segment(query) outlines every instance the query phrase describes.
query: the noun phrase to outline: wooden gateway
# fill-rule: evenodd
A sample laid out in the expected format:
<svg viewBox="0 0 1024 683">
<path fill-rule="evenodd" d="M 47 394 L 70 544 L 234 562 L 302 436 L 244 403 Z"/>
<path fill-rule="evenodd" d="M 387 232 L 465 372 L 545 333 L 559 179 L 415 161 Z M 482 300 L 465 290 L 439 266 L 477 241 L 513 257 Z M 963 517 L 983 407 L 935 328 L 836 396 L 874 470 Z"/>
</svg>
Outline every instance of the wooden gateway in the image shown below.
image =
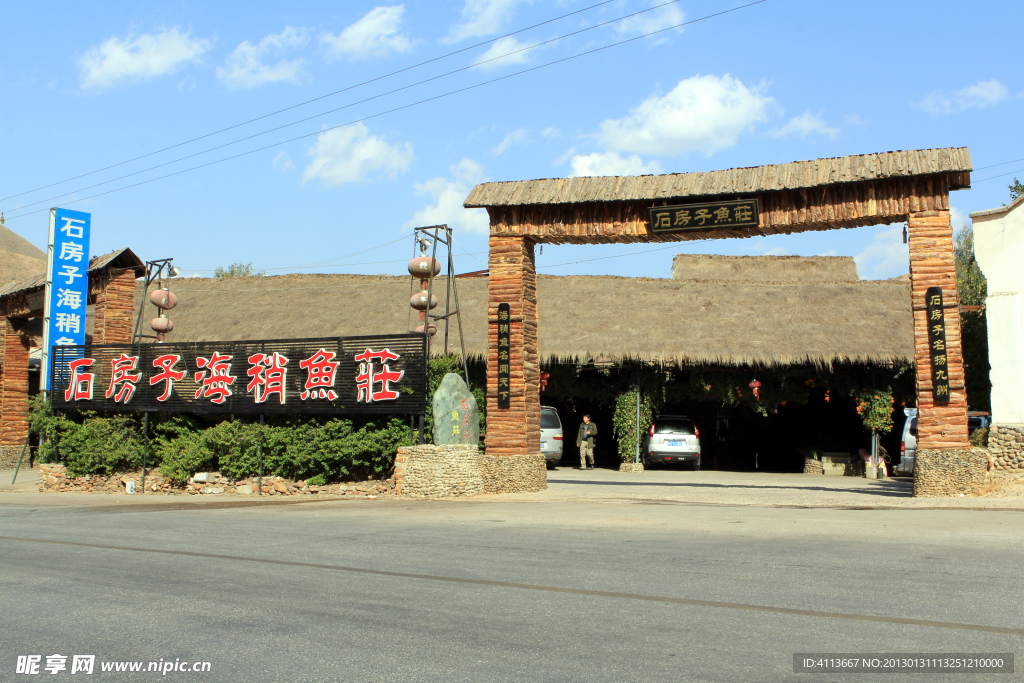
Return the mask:
<svg viewBox="0 0 1024 683">
<path fill-rule="evenodd" d="M 587 244 L 682 241 L 770 235 L 907 222 L 909 241 L 919 416 L 919 449 L 968 450 L 966 402 L 949 198 L 949 191 L 970 188 L 971 159 L 966 147 L 889 152 L 710 172 L 631 177 L 591 177 L 484 183 L 475 187 L 463 205 L 468 208 L 486 208 L 490 217 L 486 453 L 492 465 L 511 455 L 527 460 L 503 469 L 519 479 L 527 461 L 544 468 L 540 453 L 540 365 L 538 343 L 538 307 L 534 249 L 537 244 Z M 508 304 L 507 321 L 498 317 Z M 509 346 L 499 348 L 500 338 Z"/>
</svg>

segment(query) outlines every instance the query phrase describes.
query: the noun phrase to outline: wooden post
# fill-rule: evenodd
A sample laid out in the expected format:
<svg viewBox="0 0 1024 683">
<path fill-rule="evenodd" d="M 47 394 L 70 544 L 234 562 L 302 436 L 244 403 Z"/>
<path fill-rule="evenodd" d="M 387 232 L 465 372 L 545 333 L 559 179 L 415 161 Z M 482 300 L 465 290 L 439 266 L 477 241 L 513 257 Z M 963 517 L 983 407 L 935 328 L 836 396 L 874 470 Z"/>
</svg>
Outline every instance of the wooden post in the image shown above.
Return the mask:
<svg viewBox="0 0 1024 683">
<path fill-rule="evenodd" d="M 910 268 L 915 336 L 915 359 L 917 371 L 918 415 L 918 448 L 934 450 L 953 449 L 968 449 L 967 408 L 961 339 L 961 330 L 950 214 L 946 209 L 911 213 L 908 217 Z M 948 404 L 934 403 L 932 392 L 932 364 L 929 346 L 928 322 L 925 294 L 928 288 L 934 286 L 941 287 L 943 294 L 947 356 L 947 369 L 950 385 L 950 398 Z"/>
<path fill-rule="evenodd" d="M 119 273 L 115 270 L 110 273 L 104 273 L 105 282 L 95 298 L 93 344 L 128 343 L 132 342 L 132 326 L 136 275 L 132 268 Z"/>
<path fill-rule="evenodd" d="M 25 441 L 28 431 L 28 382 L 29 348 L 27 339 L 21 336 L 14 327 L 10 318 L 4 318 L 4 339 L 2 416 L 0 416 L 0 445 L 18 447 Z"/>
<path fill-rule="evenodd" d="M 540 454 L 540 415 L 538 325 L 534 240 L 527 237 L 490 237 L 488 321 L 487 405 L 486 451 L 488 455 L 510 455 Z M 498 335 L 498 306 L 501 302 L 510 304 L 510 325 L 511 347 L 509 351 L 511 404 L 509 408 L 497 408 L 497 367 L 499 362 Z"/>
</svg>

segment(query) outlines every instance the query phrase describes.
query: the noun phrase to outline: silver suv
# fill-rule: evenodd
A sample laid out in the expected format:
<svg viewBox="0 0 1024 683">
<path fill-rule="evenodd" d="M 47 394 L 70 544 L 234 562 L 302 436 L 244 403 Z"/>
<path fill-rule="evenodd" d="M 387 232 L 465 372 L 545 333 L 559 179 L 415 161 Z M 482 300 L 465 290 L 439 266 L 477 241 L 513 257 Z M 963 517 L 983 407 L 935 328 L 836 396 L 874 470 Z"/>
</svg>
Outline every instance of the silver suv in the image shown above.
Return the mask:
<svg viewBox="0 0 1024 683">
<path fill-rule="evenodd" d="M 549 468 L 554 468 L 562 458 L 564 441 L 562 425 L 556 408 L 542 406 L 541 413 L 540 447 Z"/>
<path fill-rule="evenodd" d="M 699 439 L 699 430 L 689 417 L 681 415 L 658 415 L 645 438 L 643 450 L 645 467 L 655 463 L 668 463 L 685 462 L 690 464 L 693 470 L 699 470 L 701 463 L 701 451 Z"/>
</svg>

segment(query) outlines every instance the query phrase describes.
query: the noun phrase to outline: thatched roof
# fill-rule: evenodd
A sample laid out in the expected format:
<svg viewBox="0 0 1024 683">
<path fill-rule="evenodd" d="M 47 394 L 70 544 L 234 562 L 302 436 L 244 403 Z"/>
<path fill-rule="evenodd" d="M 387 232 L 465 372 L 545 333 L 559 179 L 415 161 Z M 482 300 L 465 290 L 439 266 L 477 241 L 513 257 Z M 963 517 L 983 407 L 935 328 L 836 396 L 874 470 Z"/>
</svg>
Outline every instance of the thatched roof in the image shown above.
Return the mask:
<svg viewBox="0 0 1024 683">
<path fill-rule="evenodd" d="M 484 183 L 474 187 L 464 204 L 467 209 L 516 205 L 561 204 L 590 202 L 665 200 L 688 197 L 728 195 L 809 188 L 834 183 L 845 183 L 945 173 L 952 174 L 950 189 L 958 189 L 969 180 L 959 175 L 973 170 L 968 148 L 943 148 L 876 153 L 707 172 L 639 176 L 585 177 Z"/>
<path fill-rule="evenodd" d="M 873 281 L 770 283 L 688 281 L 600 276 L 542 276 L 538 277 L 540 348 L 542 362 L 596 359 L 616 361 L 629 358 L 688 363 L 763 364 L 912 361 L 914 336 L 908 284 L 899 282 Z M 288 275 L 268 277 L 173 280 L 170 285 L 180 302 L 169 314 L 176 326 L 170 341 L 198 341 L 317 337 L 408 332 L 418 324 L 407 302 L 413 292 L 410 277 L 347 275 Z M 487 278 L 457 279 L 468 353 L 478 359 L 486 355 Z M 453 318 L 449 348 L 457 351 L 457 336 Z M 434 281 L 443 306 L 444 278 Z M 443 350 L 442 331 L 433 343 L 436 352 Z M 147 305 L 146 320 L 155 315 L 155 308 Z"/>
<path fill-rule="evenodd" d="M 22 280 L 46 269 L 46 253 L 9 229 L 5 226 L 0 225 L 0 286 Z"/>
<path fill-rule="evenodd" d="M 92 274 L 107 268 L 119 268 L 134 269 L 138 278 L 145 274 L 145 264 L 128 248 L 124 248 L 102 255 L 92 257 L 89 262 L 88 273 Z M 42 263 L 42 271 L 38 274 L 0 287 L 0 298 L 12 295 L 26 293 L 34 290 L 41 289 L 45 286 L 46 274 L 46 264 L 45 259 Z"/>
<path fill-rule="evenodd" d="M 775 283 L 860 281 L 853 257 L 834 257 L 822 256 L 810 257 L 788 256 L 732 256 L 689 254 L 677 254 L 673 262 L 673 280 L 684 280 Z"/>
</svg>

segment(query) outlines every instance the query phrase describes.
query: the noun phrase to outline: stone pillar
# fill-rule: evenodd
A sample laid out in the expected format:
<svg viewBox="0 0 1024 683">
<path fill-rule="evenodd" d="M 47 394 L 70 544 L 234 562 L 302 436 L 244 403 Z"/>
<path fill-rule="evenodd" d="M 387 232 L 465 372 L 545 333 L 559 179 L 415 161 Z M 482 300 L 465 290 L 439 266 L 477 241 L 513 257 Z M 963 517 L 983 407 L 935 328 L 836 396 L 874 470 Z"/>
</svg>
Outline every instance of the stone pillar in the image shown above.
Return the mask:
<svg viewBox="0 0 1024 683">
<path fill-rule="evenodd" d="M 11 319 L 5 318 L 3 322 L 4 347 L 2 393 L 2 414 L 0 414 L 0 445 L 7 447 L 20 447 L 24 442 L 28 432 L 28 382 L 29 348 L 28 341 L 19 334 L 12 325 Z"/>
<path fill-rule="evenodd" d="M 95 298 L 93 344 L 130 343 L 132 339 L 132 329 L 135 287 L 135 270 L 129 269 L 122 272 L 113 271 L 103 274 L 105 280 Z"/>
<path fill-rule="evenodd" d="M 538 321 L 534 251 L 534 240 L 522 237 L 490 237 L 489 271 L 486 452 L 489 456 L 540 455 L 540 419 Z M 511 395 L 509 408 L 497 408 L 498 327 L 497 310 L 500 303 L 509 303 L 511 316 L 511 347 L 510 351 Z"/>
<path fill-rule="evenodd" d="M 949 212 L 943 210 L 912 213 L 908 218 L 910 268 L 915 336 L 915 354 L 919 416 L 917 441 L 919 450 L 968 449 L 967 408 L 962 352 L 959 301 L 957 293 L 952 231 Z M 932 371 L 925 295 L 928 287 L 940 286 L 943 294 L 947 356 L 947 368 L 950 384 L 950 399 L 948 404 L 934 404 L 932 393 Z"/>
</svg>

